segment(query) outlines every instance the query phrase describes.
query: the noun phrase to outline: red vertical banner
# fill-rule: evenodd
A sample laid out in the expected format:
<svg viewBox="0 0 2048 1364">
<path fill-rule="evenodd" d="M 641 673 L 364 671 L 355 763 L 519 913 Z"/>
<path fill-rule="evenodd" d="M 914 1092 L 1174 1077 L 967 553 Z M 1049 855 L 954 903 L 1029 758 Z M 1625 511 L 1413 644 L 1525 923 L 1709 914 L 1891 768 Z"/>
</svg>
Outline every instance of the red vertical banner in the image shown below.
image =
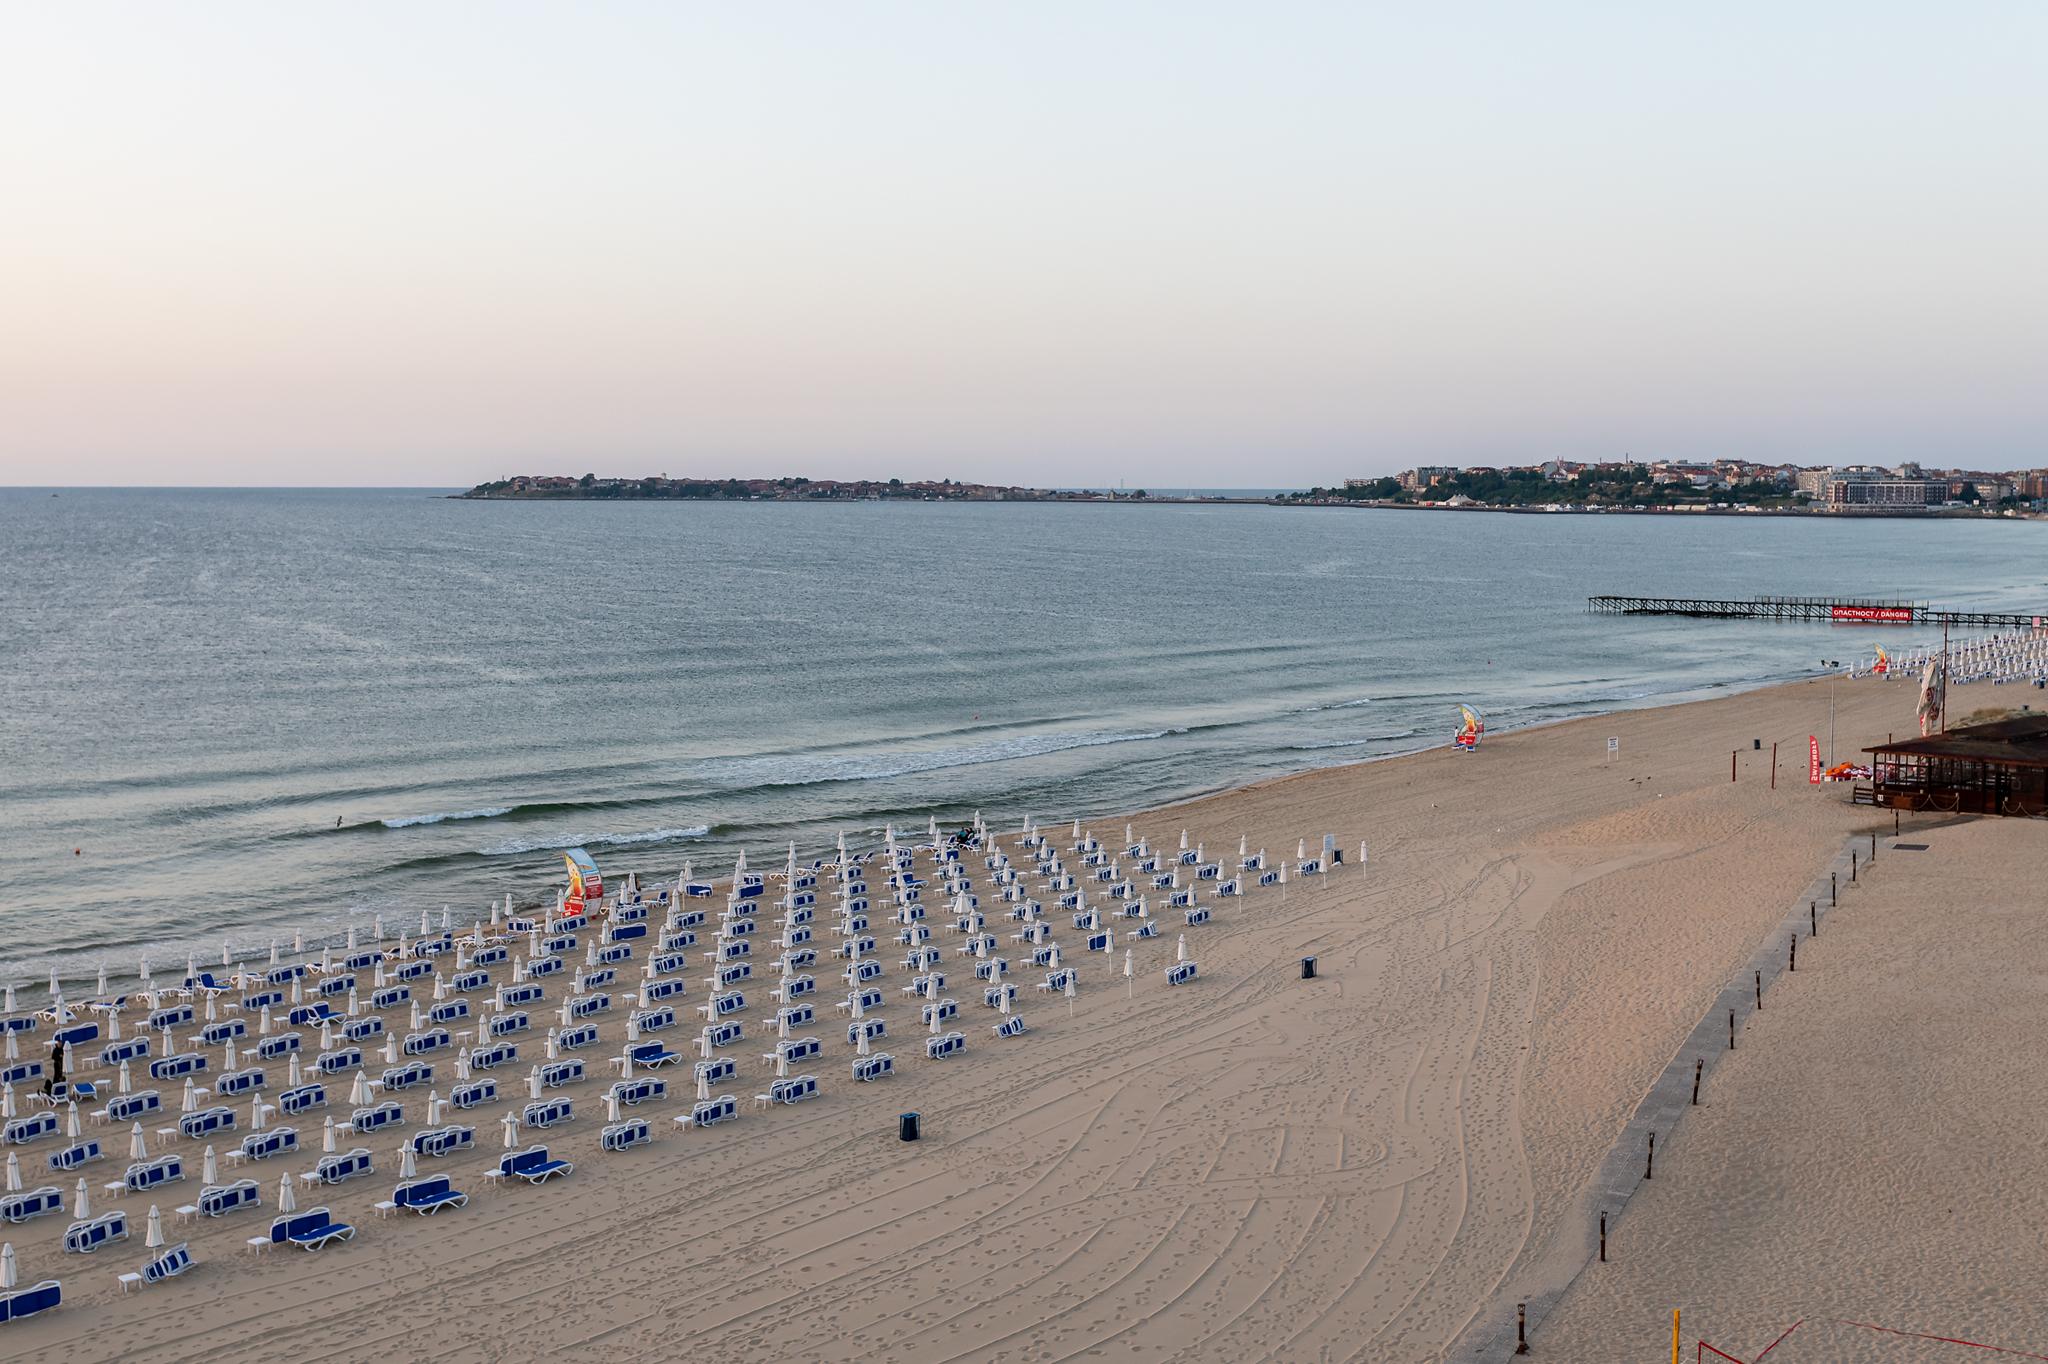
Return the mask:
<svg viewBox="0 0 2048 1364">
<path fill-rule="evenodd" d="M 1820 752 L 1817 736 L 1809 735 L 1809 783 L 1818 785 L 1822 780 L 1822 770 Z"/>
</svg>

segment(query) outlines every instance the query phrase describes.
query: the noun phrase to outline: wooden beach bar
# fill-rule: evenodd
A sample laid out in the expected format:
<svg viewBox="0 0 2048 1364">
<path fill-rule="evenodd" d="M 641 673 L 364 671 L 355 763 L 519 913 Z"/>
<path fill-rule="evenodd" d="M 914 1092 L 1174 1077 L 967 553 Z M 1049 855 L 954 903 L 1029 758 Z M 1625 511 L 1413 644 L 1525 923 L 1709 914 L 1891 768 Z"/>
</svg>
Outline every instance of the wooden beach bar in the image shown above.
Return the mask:
<svg viewBox="0 0 2048 1364">
<path fill-rule="evenodd" d="M 1903 810 L 2048 817 L 2048 716 L 2026 715 L 1872 747 L 1872 785 L 1858 796 L 1875 805 Z"/>
</svg>

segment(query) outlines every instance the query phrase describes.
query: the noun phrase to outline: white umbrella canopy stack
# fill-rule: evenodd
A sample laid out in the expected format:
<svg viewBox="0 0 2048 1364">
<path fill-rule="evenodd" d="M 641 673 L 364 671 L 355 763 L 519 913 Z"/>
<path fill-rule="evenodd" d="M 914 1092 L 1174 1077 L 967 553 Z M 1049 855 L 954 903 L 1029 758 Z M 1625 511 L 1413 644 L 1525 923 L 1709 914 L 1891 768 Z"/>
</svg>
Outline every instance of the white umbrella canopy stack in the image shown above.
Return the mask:
<svg viewBox="0 0 2048 1364">
<path fill-rule="evenodd" d="M 121 1041 L 120 1015 L 118 1010 L 110 1010 L 107 1015 L 107 1041 Z"/>
<path fill-rule="evenodd" d="M 287 1172 L 280 1175 L 276 1202 L 276 1209 L 279 1215 L 290 1215 L 296 1211 L 296 1203 L 291 1173 Z"/>
<path fill-rule="evenodd" d="M 19 1046 L 15 1030 L 10 1029 L 5 1032 L 4 1048 L 5 1058 L 10 1061 L 19 1060 Z"/>
<path fill-rule="evenodd" d="M 471 1068 L 469 1048 L 465 1046 L 459 1050 L 456 1062 L 456 1078 L 461 1081 L 468 1081 L 471 1077 Z"/>
<path fill-rule="evenodd" d="M 383 1059 L 386 1065 L 396 1065 L 399 1059 L 399 1041 L 396 1035 L 387 1033 L 385 1045 L 382 1050 Z"/>
<path fill-rule="evenodd" d="M 75 1099 L 68 1102 L 67 1125 L 67 1134 L 68 1138 L 75 1141 L 80 1137 L 81 1133 L 77 1103 Z"/>
<path fill-rule="evenodd" d="M 322 1147 L 323 1153 L 334 1153 L 337 1149 L 334 1120 L 330 1114 L 323 1119 Z"/>
<path fill-rule="evenodd" d="M 84 1177 L 80 1177 L 77 1182 L 74 1197 L 73 1214 L 74 1220 L 85 1220 L 92 1217 L 90 1197 L 87 1181 Z"/>
<path fill-rule="evenodd" d="M 209 1022 L 217 1021 L 217 992 L 207 990 L 205 1000 L 204 1018 Z"/>
<path fill-rule="evenodd" d="M 17 1269 L 15 1252 L 11 1242 L 0 1244 L 0 1289 L 13 1289 L 17 1282 Z"/>
<path fill-rule="evenodd" d="M 416 1178 L 416 1165 L 412 1144 L 408 1142 L 401 1145 L 399 1155 L 399 1163 L 398 1174 L 401 1180 L 410 1180 Z"/>
<path fill-rule="evenodd" d="M 368 1105 L 373 1102 L 373 1094 L 365 1072 L 359 1068 L 351 1088 L 351 1103 L 360 1106 Z"/>
<path fill-rule="evenodd" d="M 14 1087 L 10 1082 L 0 1087 L 0 1117 L 11 1119 L 17 1116 L 17 1111 Z"/>
<path fill-rule="evenodd" d="M 699 1101 L 706 1101 L 710 1099 L 710 1089 L 706 1071 L 700 1067 L 697 1072 L 696 1079 L 696 1096 Z M 10 1157 L 11 1165 L 14 1157 Z"/>
<path fill-rule="evenodd" d="M 302 1082 L 302 1069 L 299 1055 L 295 1052 L 288 1055 L 287 1073 L 288 1085 L 292 1087 L 298 1087 Z"/>
<path fill-rule="evenodd" d="M 530 1099 L 537 1101 L 542 1098 L 542 1079 L 540 1069 L 536 1066 L 531 1069 L 527 1078 L 527 1088 Z"/>
<path fill-rule="evenodd" d="M 605 1098 L 606 1104 L 606 1122 L 611 1123 L 616 1123 L 620 1121 L 620 1101 L 617 1089 L 607 1090 Z"/>
<path fill-rule="evenodd" d="M 255 1132 L 261 1131 L 264 1127 L 265 1109 L 260 1093 L 252 1093 L 251 1097 L 250 1118 L 250 1131 Z"/>
<path fill-rule="evenodd" d="M 1176 963 L 1186 962 L 1185 938 L 1185 934 L 1183 933 L 1178 936 L 1176 950 Z"/>
<path fill-rule="evenodd" d="M 209 1144 L 203 1149 L 201 1178 L 203 1186 L 211 1186 L 219 1183 L 216 1153 L 213 1146 Z"/>
<path fill-rule="evenodd" d="M 438 1090 L 430 1090 L 426 1111 L 426 1125 L 431 1128 L 439 1126 L 441 1122 L 443 1102 L 438 1094 Z"/>
<path fill-rule="evenodd" d="M 633 1060 L 632 1055 L 630 1050 L 621 1056 L 621 1079 L 630 1080 L 633 1076 Z"/>
<path fill-rule="evenodd" d="M 148 1209 L 145 1248 L 154 1250 L 163 1247 L 165 1243 L 160 1210 L 157 1205 L 153 1204 Z"/>
<path fill-rule="evenodd" d="M 19 1159 L 17 1153 L 10 1153 L 7 1158 L 6 1164 L 5 1187 L 8 1192 L 19 1192 L 22 1186 Z"/>
<path fill-rule="evenodd" d="M 130 1161 L 145 1161 L 149 1159 L 146 1134 L 138 1121 L 132 1124 L 129 1151 Z"/>
<path fill-rule="evenodd" d="M 334 1040 L 331 1021 L 323 1018 L 321 1022 L 320 1040 L 319 1045 L 323 1051 L 333 1048 Z"/>
<path fill-rule="evenodd" d="M 273 1026 L 270 1008 L 267 1004 L 262 1007 L 259 1015 L 258 1030 L 258 1036 L 270 1036 Z"/>
<path fill-rule="evenodd" d="M 291 983 L 290 996 L 290 1003 L 295 1006 L 304 1003 L 302 978 L 294 976 Z"/>
<path fill-rule="evenodd" d="M 519 1144 L 520 1120 L 518 1112 L 508 1112 L 501 1121 L 503 1148 L 509 1150 L 515 1150 Z"/>
<path fill-rule="evenodd" d="M 197 1111 L 198 1106 L 195 1086 L 192 1077 L 188 1075 L 185 1080 L 181 1102 L 182 1106 L 181 1111 L 187 1114 Z"/>
<path fill-rule="evenodd" d="M 224 1050 L 223 1069 L 232 1072 L 238 1068 L 239 1060 L 237 1046 L 231 1038 L 225 1045 Z"/>
</svg>

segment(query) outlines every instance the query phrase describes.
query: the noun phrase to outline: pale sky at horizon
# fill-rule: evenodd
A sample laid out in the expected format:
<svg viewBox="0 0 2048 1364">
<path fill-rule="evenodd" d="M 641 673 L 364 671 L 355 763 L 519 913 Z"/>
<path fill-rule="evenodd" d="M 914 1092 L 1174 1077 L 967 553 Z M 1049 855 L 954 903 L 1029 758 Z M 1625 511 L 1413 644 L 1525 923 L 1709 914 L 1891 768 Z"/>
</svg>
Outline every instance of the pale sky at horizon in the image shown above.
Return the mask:
<svg viewBox="0 0 2048 1364">
<path fill-rule="evenodd" d="M 2048 8 L 2038 4 L 1428 5 L 1240 3 L 398 4 L 5 4 L 0 89 L 0 484 L 465 485 L 512 472 L 914 478 L 1072 485 L 1293 486 L 1434 464 L 1657 456 L 2015 467 L 2047 465 Z"/>
</svg>

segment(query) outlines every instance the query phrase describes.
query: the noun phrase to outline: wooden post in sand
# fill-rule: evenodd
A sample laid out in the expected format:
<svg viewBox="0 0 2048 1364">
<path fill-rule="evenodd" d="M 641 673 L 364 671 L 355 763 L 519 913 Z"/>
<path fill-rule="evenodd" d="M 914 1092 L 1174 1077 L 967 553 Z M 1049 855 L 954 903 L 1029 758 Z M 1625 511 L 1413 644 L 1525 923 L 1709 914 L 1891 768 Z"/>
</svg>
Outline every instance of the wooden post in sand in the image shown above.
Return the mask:
<svg viewBox="0 0 2048 1364">
<path fill-rule="evenodd" d="M 1737 780 L 1737 758 L 1739 755 L 1739 750 L 1731 751 L 1731 784 Z"/>
<path fill-rule="evenodd" d="M 1729 1010 L 1729 1050 L 1733 1051 L 1736 1047 L 1736 1035 L 1735 1010 Z"/>
<path fill-rule="evenodd" d="M 1760 969 L 1755 972 L 1755 988 L 1756 1008 L 1760 1011 L 1763 1006 L 1761 983 L 1761 974 Z"/>
<path fill-rule="evenodd" d="M 1797 939 L 1795 930 L 1789 941 L 1789 971 L 1796 973 L 1796 953 Z"/>
<path fill-rule="evenodd" d="M 1691 1102 L 1692 1106 L 1697 1106 L 1699 1101 L 1699 1094 L 1701 1079 L 1703 1071 L 1703 1058 L 1696 1058 L 1695 1078 L 1693 1084 Z M 1603 1215 L 1603 1227 L 1604 1225 L 1604 1213 Z"/>
<path fill-rule="evenodd" d="M 1772 768 L 1770 782 L 1770 789 L 1775 790 L 1775 781 L 1778 764 L 1778 743 L 1774 741 L 1772 753 Z"/>
<path fill-rule="evenodd" d="M 1603 1263 L 1607 1262 L 1607 1213 L 1603 1210 L 1600 1215 L 1599 1250 L 1599 1261 Z"/>
<path fill-rule="evenodd" d="M 1810 936 L 1817 936 L 1817 900 L 1810 902 L 1810 915 L 1811 927 Z"/>
<path fill-rule="evenodd" d="M 1645 1180 L 1649 1181 L 1653 1177 L 1654 1165 L 1655 1133 L 1651 1132 L 1648 1137 L 1648 1151 L 1646 1165 Z"/>
<path fill-rule="evenodd" d="M 1831 908 L 1838 906 L 1838 873 L 1831 871 Z"/>
<path fill-rule="evenodd" d="M 1858 878 L 1858 861 L 1859 855 L 1856 850 L 1851 849 L 1852 863 L 1852 884 L 1856 882 Z"/>
<path fill-rule="evenodd" d="M 1518 1342 L 1515 1354 L 1524 1356 L 1530 1352 L 1526 1339 L 1526 1303 L 1518 1303 L 1518 1319 L 1517 1324 Z"/>
</svg>

